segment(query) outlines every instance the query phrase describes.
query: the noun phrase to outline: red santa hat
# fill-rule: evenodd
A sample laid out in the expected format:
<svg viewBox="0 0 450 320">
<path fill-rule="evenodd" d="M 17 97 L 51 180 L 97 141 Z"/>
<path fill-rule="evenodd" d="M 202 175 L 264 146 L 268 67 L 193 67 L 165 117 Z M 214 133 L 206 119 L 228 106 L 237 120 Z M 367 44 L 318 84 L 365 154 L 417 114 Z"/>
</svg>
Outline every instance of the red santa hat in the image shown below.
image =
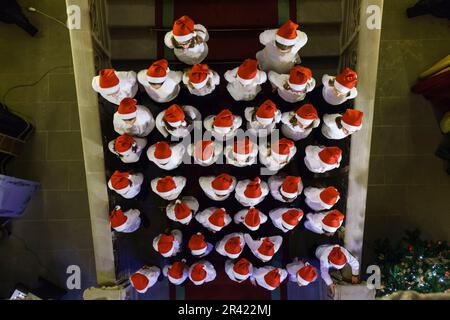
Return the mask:
<svg viewBox="0 0 450 320">
<path fill-rule="evenodd" d="M 112 94 L 117 92 L 120 88 L 120 81 L 116 74 L 115 70 L 113 69 L 104 69 L 99 71 L 99 89 L 100 93 L 108 95 L 108 94 Z"/>
<path fill-rule="evenodd" d="M 249 261 L 247 259 L 243 258 L 242 258 L 236 262 L 233 266 L 233 273 L 236 279 L 240 280 L 244 280 L 247 279 L 250 273 L 250 269 L 251 265 Z"/>
<path fill-rule="evenodd" d="M 214 155 L 214 142 L 210 140 L 201 140 L 196 143 L 194 147 L 194 158 L 201 163 L 210 161 Z"/>
<path fill-rule="evenodd" d="M 170 159 L 172 155 L 172 151 L 170 146 L 168 142 L 164 141 L 160 141 L 155 144 L 154 155 L 155 158 L 158 162 L 163 163 L 167 163 Z"/>
<path fill-rule="evenodd" d="M 282 161 L 288 158 L 295 146 L 295 143 L 291 140 L 284 138 L 282 138 L 275 143 L 271 145 L 271 156 L 277 160 Z"/>
<path fill-rule="evenodd" d="M 237 78 L 243 85 L 247 85 L 251 83 L 257 75 L 258 73 L 258 61 L 254 59 L 246 59 L 239 67 L 237 73 Z"/>
<path fill-rule="evenodd" d="M 194 284 L 199 285 L 203 284 L 205 282 L 207 275 L 207 273 L 205 269 L 205 265 L 201 263 L 195 263 L 191 268 L 190 273 L 190 277 Z"/>
<path fill-rule="evenodd" d="M 176 184 L 174 179 L 170 176 L 166 176 L 157 180 L 156 191 L 162 196 L 169 196 L 173 194 L 175 192 L 176 188 Z"/>
<path fill-rule="evenodd" d="M 147 73 L 147 78 L 148 82 L 157 84 L 162 83 L 166 80 L 168 71 L 169 71 L 168 66 L 168 62 L 165 58 L 160 60 L 156 61 L 148 68 Z"/>
<path fill-rule="evenodd" d="M 286 46 L 292 46 L 296 44 L 297 42 L 298 35 L 297 34 L 297 29 L 299 25 L 295 23 L 290 20 L 289 20 L 279 28 L 276 34 L 276 42 Z"/>
<path fill-rule="evenodd" d="M 341 120 L 342 126 L 346 129 L 351 132 L 354 132 L 360 129 L 361 129 L 362 126 L 363 112 L 353 109 L 347 109 L 345 113 L 343 115 Z"/>
<path fill-rule="evenodd" d="M 115 190 L 118 190 L 126 192 L 130 187 L 129 175 L 131 175 L 127 172 L 125 172 L 115 171 L 111 177 L 110 180 L 111 187 Z"/>
<path fill-rule="evenodd" d="M 192 215 L 192 211 L 188 205 L 183 202 L 179 200 L 178 199 L 175 203 L 174 210 L 174 214 L 178 222 L 183 223 L 187 223 L 191 217 Z"/>
<path fill-rule="evenodd" d="M 307 126 L 311 124 L 314 120 L 319 119 L 319 117 L 317 111 L 313 105 L 311 104 L 305 104 L 298 109 L 297 110 L 295 115 L 298 122 L 299 121 L 303 126 Z"/>
<path fill-rule="evenodd" d="M 269 99 L 268 99 L 259 107 L 256 113 L 256 118 L 261 124 L 266 125 L 273 123 L 275 117 L 278 110 L 276 105 Z"/>
<path fill-rule="evenodd" d="M 224 246 L 224 250 L 229 258 L 234 259 L 238 258 L 242 251 L 241 242 L 241 238 L 238 236 L 234 236 L 236 237 L 232 237 L 227 240 Z"/>
<path fill-rule="evenodd" d="M 176 261 L 168 268 L 168 272 L 167 273 L 168 277 L 170 280 L 175 282 L 183 278 L 185 267 L 186 269 L 186 265 L 185 261 Z"/>
<path fill-rule="evenodd" d="M 276 268 L 273 269 L 273 270 L 265 274 L 264 279 L 267 285 L 274 289 L 278 288 L 280 284 L 281 280 L 281 274 L 280 269 Z"/>
<path fill-rule="evenodd" d="M 245 137 L 244 139 L 240 140 L 234 142 L 233 149 L 233 153 L 235 158 L 239 161 L 246 161 L 248 158 L 252 153 L 253 144 L 249 137 Z"/>
<path fill-rule="evenodd" d="M 261 198 L 262 194 L 261 183 L 261 181 L 259 177 L 256 177 L 256 178 L 250 181 L 247 185 L 244 192 L 244 196 L 251 199 L 256 199 Z"/>
<path fill-rule="evenodd" d="M 333 166 L 337 164 L 341 161 L 342 157 L 342 151 L 340 148 L 336 147 L 327 147 L 318 153 L 320 159 L 325 165 L 329 165 Z"/>
<path fill-rule="evenodd" d="M 308 82 L 312 77 L 312 73 L 310 69 L 305 67 L 299 66 L 294 66 L 290 71 L 290 76 L 288 80 L 289 87 L 295 91 L 301 91 L 305 89 Z"/>
<path fill-rule="evenodd" d="M 232 128 L 234 123 L 235 116 L 233 114 L 229 109 L 224 109 L 226 110 L 223 110 L 218 114 L 214 117 L 213 124 L 214 130 L 220 133 L 225 134 L 229 132 Z"/>
<path fill-rule="evenodd" d="M 282 216 L 281 222 L 284 227 L 289 230 L 291 230 L 295 228 L 303 217 L 303 210 L 291 209 L 283 213 Z"/>
<path fill-rule="evenodd" d="M 173 251 L 175 237 L 171 234 L 167 235 L 165 234 L 161 234 L 157 244 L 157 250 L 161 255 L 166 256 L 170 256 Z"/>
<path fill-rule="evenodd" d="M 327 205 L 332 206 L 333 206 L 336 204 L 340 197 L 340 194 L 336 188 L 330 186 L 330 187 L 325 188 L 320 194 L 319 197 L 321 201 Z"/>
<path fill-rule="evenodd" d="M 124 98 L 120 103 L 119 105 L 117 114 L 120 119 L 124 120 L 128 120 L 133 119 L 137 117 L 137 102 L 135 99 L 129 98 Z"/>
<path fill-rule="evenodd" d="M 209 68 L 207 64 L 195 64 L 191 69 L 188 74 L 189 80 L 193 87 L 197 89 L 199 89 L 205 86 L 208 81 Z"/>
<path fill-rule="evenodd" d="M 120 227 L 124 225 L 128 219 L 127 217 L 121 209 L 121 207 L 120 206 L 116 206 L 113 210 L 110 216 L 110 224 L 112 228 L 116 228 Z"/>
<path fill-rule="evenodd" d="M 233 178 L 229 175 L 224 173 L 219 175 L 212 180 L 211 185 L 212 188 L 217 195 L 222 196 L 228 195 L 231 191 L 230 190 L 232 186 L 233 182 Z"/>
<path fill-rule="evenodd" d="M 245 215 L 244 221 L 243 222 L 246 227 L 250 229 L 250 230 L 255 231 L 260 228 L 259 227 L 261 222 L 260 216 L 260 212 L 257 208 L 251 207 L 247 212 Z"/>
<path fill-rule="evenodd" d="M 118 153 L 125 153 L 131 150 L 131 149 L 135 143 L 135 141 L 133 137 L 127 134 L 124 134 L 115 139 L 114 146 L 115 151 Z"/>
<path fill-rule="evenodd" d="M 183 110 L 179 105 L 175 104 L 174 104 L 164 111 L 164 114 L 163 119 L 173 127 L 178 127 L 182 125 L 184 123 L 185 119 L 185 114 Z"/>
<path fill-rule="evenodd" d="M 331 266 L 337 269 L 341 269 L 346 265 L 347 261 L 347 259 L 345 255 L 342 251 L 340 247 L 340 246 L 337 245 L 333 247 L 328 256 L 328 260 Z"/>
<path fill-rule="evenodd" d="M 266 260 L 271 260 L 275 253 L 275 246 L 273 242 L 268 238 L 263 238 L 260 245 L 257 250 L 260 256 L 261 256 Z"/>
<path fill-rule="evenodd" d="M 205 253 L 207 249 L 207 243 L 204 239 L 206 238 L 200 233 L 199 233 L 192 235 L 189 241 L 188 246 L 191 251 L 192 255 L 199 256 Z"/>
<path fill-rule="evenodd" d="M 194 21 L 189 17 L 185 15 L 178 19 L 174 22 L 172 32 L 174 37 L 177 42 L 181 43 L 186 42 L 193 38 L 195 35 Z"/>
<path fill-rule="evenodd" d="M 149 280 L 147 276 L 139 272 L 137 272 L 130 276 L 130 282 L 133 287 L 139 292 L 141 293 L 145 291 L 147 288 L 149 284 Z"/>
<path fill-rule="evenodd" d="M 220 231 L 225 225 L 225 217 L 227 214 L 224 208 L 219 208 L 212 212 L 212 214 L 208 217 L 208 221 L 210 224 L 210 228 L 215 231 Z"/>
<path fill-rule="evenodd" d="M 285 197 L 285 198 L 292 199 L 297 197 L 299 193 L 301 181 L 301 177 L 297 176 L 287 176 L 284 180 L 281 186 L 280 191 L 281 195 Z"/>
<path fill-rule="evenodd" d="M 315 267 L 311 265 L 307 262 L 304 266 L 297 271 L 297 281 L 299 285 L 306 286 L 317 279 L 317 271 Z"/>
<path fill-rule="evenodd" d="M 336 232 L 341 226 L 344 219 L 344 215 L 339 211 L 337 210 L 333 210 L 329 212 L 328 212 L 322 220 L 322 229 L 327 232 L 332 233 Z"/>
<path fill-rule="evenodd" d="M 357 80 L 357 73 L 349 68 L 345 68 L 343 72 L 337 75 L 335 79 L 334 86 L 336 89 L 342 93 L 347 94 L 352 89 L 356 86 Z"/>
</svg>

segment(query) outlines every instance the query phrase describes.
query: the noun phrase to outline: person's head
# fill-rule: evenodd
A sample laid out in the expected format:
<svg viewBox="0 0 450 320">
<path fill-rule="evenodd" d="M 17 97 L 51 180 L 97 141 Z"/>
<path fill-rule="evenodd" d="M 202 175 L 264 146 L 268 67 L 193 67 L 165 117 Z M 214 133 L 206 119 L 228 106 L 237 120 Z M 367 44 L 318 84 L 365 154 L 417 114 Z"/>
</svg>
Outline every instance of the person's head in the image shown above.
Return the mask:
<svg viewBox="0 0 450 320">
<path fill-rule="evenodd" d="M 101 94 L 105 96 L 116 97 L 118 96 L 120 89 L 120 81 L 116 74 L 115 70 L 113 69 L 104 69 L 99 71 L 99 90 Z"/>
<path fill-rule="evenodd" d="M 195 37 L 195 24 L 193 20 L 189 17 L 185 15 L 175 21 L 172 30 L 175 43 L 177 46 L 185 49 L 188 48 Z"/>
<path fill-rule="evenodd" d="M 166 59 L 162 59 L 154 62 L 147 70 L 147 79 L 149 84 L 155 89 L 156 89 L 160 88 L 165 81 L 169 70 L 168 66 L 168 62 Z"/>
<path fill-rule="evenodd" d="M 290 51 L 291 50 L 293 46 L 291 45 L 284 45 L 276 41 L 275 42 L 276 46 L 281 52 L 285 53 Z"/>
<path fill-rule="evenodd" d="M 291 50 L 293 46 L 297 43 L 298 39 L 297 29 L 299 25 L 295 23 L 290 20 L 289 20 L 284 24 L 277 30 L 275 42 L 277 48 L 282 52 L 287 52 Z"/>
</svg>

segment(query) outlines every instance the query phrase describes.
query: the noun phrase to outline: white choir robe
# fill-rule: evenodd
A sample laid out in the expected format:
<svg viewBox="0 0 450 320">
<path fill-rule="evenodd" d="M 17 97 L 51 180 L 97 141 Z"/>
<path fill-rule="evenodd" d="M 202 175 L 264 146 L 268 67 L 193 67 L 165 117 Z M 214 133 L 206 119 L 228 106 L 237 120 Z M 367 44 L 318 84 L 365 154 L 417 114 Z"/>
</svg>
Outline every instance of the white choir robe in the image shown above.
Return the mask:
<svg viewBox="0 0 450 320">
<path fill-rule="evenodd" d="M 256 163 L 258 154 L 258 148 L 257 144 L 253 143 L 251 151 L 246 158 L 241 160 L 237 158 L 234 152 L 234 146 L 232 145 L 226 145 L 224 153 L 228 164 L 238 167 L 243 167 L 250 166 Z"/>
<path fill-rule="evenodd" d="M 139 229 L 139 228 L 141 224 L 140 211 L 136 209 L 130 209 L 123 213 L 127 218 L 124 224 L 121 225 L 117 227 L 113 228 L 116 232 L 127 233 L 132 233 Z"/>
<path fill-rule="evenodd" d="M 339 128 L 336 121 L 337 118 L 342 118 L 342 114 L 325 114 L 323 117 L 323 124 L 321 128 L 321 132 L 326 138 L 334 140 L 338 140 L 343 139 L 358 131 L 359 129 L 355 130 L 357 131 L 352 131 L 344 130 L 344 127 Z"/>
<path fill-rule="evenodd" d="M 145 266 L 135 273 L 139 273 L 145 276 L 149 281 L 147 287 L 143 290 L 135 290 L 140 293 L 145 293 L 147 290 L 155 285 L 161 273 L 160 268 L 155 266 Z"/>
<path fill-rule="evenodd" d="M 291 89 L 286 89 L 285 85 L 288 85 L 288 81 L 290 77 L 290 74 L 279 74 L 273 71 L 270 71 L 268 77 L 271 83 L 273 88 L 276 88 L 279 95 L 283 100 L 290 103 L 294 103 L 299 102 L 305 99 L 306 95 L 310 92 L 315 88 L 316 82 L 314 78 L 312 78 L 308 81 L 304 90 L 299 91 L 295 91 Z"/>
<path fill-rule="evenodd" d="M 156 178 L 152 180 L 151 181 L 151 190 L 162 198 L 169 201 L 177 199 L 180 194 L 183 190 L 186 185 L 186 177 L 177 176 L 172 178 L 174 179 L 176 186 L 177 187 L 168 194 L 161 194 L 161 193 L 157 191 L 157 183 L 159 179 L 160 178 Z"/>
<path fill-rule="evenodd" d="M 262 202 L 268 194 L 269 193 L 269 189 L 268 184 L 264 181 L 261 180 L 260 184 L 261 186 L 261 190 L 262 192 L 261 197 L 257 198 L 250 198 L 246 197 L 244 192 L 245 192 L 247 184 L 251 181 L 247 179 L 248 180 L 239 181 L 235 189 L 235 197 L 242 205 L 246 207 L 250 207 L 255 206 Z"/>
<path fill-rule="evenodd" d="M 159 132 L 166 138 L 170 135 L 176 138 L 183 138 L 189 135 L 193 129 L 196 121 L 200 122 L 198 126 L 201 126 L 201 114 L 196 108 L 192 106 L 185 105 L 181 107 L 185 113 L 185 115 L 191 119 L 193 123 L 186 124 L 177 128 L 171 128 L 166 125 L 163 119 L 164 117 L 164 111 L 159 113 L 156 119 L 156 126 Z"/>
<path fill-rule="evenodd" d="M 306 146 L 305 151 L 306 155 L 304 161 L 306 166 L 311 172 L 316 173 L 323 173 L 334 169 L 339 168 L 342 157 L 341 157 L 337 163 L 332 165 L 322 162 L 319 157 L 319 153 L 326 147 L 312 146 Z"/>
<path fill-rule="evenodd" d="M 183 219 L 183 221 L 178 220 L 176 217 L 174 209 L 175 209 L 176 202 L 174 201 L 170 203 L 169 204 L 166 208 L 166 214 L 169 219 L 173 221 L 178 222 L 185 225 L 188 225 L 197 212 L 199 208 L 199 203 L 195 197 L 189 196 L 185 196 L 180 199 L 180 201 L 188 206 L 191 210 L 191 215 L 187 218 Z"/>
<path fill-rule="evenodd" d="M 282 176 L 271 176 L 268 181 L 271 195 L 275 199 L 282 202 L 289 203 L 295 201 L 296 198 L 297 200 L 298 195 L 300 195 L 303 189 L 303 183 L 301 180 L 300 182 L 297 194 L 297 197 L 293 198 L 286 198 L 281 194 L 280 189 L 286 177 Z"/>
<path fill-rule="evenodd" d="M 298 54 L 299 50 L 307 43 L 308 39 L 307 35 L 304 32 L 297 30 L 297 43 L 287 52 L 283 53 L 276 47 L 275 40 L 278 29 L 270 29 L 272 30 L 267 30 L 261 33 L 259 37 L 260 43 L 266 47 L 262 50 L 256 53 L 256 58 L 259 63 L 261 70 L 268 72 L 271 70 L 281 74 L 288 74 L 293 66 L 301 62 L 300 56 Z"/>
<path fill-rule="evenodd" d="M 164 276 L 168 278 L 169 282 L 170 282 L 175 285 L 179 285 L 183 284 L 188 277 L 189 275 L 189 267 L 186 265 L 183 271 L 183 274 L 181 278 L 177 279 L 170 277 L 168 273 L 169 269 L 172 265 L 165 265 L 162 271 Z"/>
<path fill-rule="evenodd" d="M 195 45 L 194 47 L 185 49 L 181 48 L 175 48 L 173 44 L 173 32 L 171 31 L 167 32 L 164 39 L 164 42 L 167 47 L 174 50 L 175 56 L 182 62 L 189 65 L 199 64 L 207 57 L 209 49 L 207 43 L 206 43 L 209 39 L 209 35 L 207 29 L 203 25 L 199 24 L 194 25 L 195 34 L 203 39 L 203 43 Z"/>
<path fill-rule="evenodd" d="M 259 229 L 260 225 L 261 225 L 267 222 L 268 218 L 264 213 L 260 212 L 259 211 L 260 224 L 255 228 L 251 228 L 244 223 L 245 221 L 245 217 L 248 211 L 248 209 L 243 209 L 236 213 L 233 218 L 235 224 L 243 223 L 241 224 L 243 224 L 252 231 L 255 231 Z"/>
<path fill-rule="evenodd" d="M 213 232 L 217 232 L 217 230 L 213 229 L 212 225 L 209 221 L 209 218 L 212 214 L 218 208 L 214 207 L 212 207 L 204 210 L 198 213 L 195 217 L 196 220 L 206 228 L 211 231 Z M 221 230 L 230 224 L 232 220 L 229 214 L 225 214 L 225 224 L 221 229 Z"/>
<path fill-rule="evenodd" d="M 268 125 L 264 125 L 259 122 L 256 117 L 257 108 L 251 107 L 245 108 L 245 117 L 247 121 L 247 128 L 252 136 L 265 137 L 271 134 L 276 127 L 276 126 L 281 120 L 282 114 L 278 109 L 272 123 Z"/>
<path fill-rule="evenodd" d="M 329 268 L 333 268 L 329 262 L 328 257 L 331 251 L 336 245 L 326 244 L 327 245 L 322 245 L 317 248 L 315 254 L 318 259 L 319 259 L 320 263 L 320 271 L 323 281 L 329 286 L 334 283 L 329 273 Z M 351 255 L 346 249 L 340 246 L 340 248 L 347 260 L 347 262 L 350 266 L 352 271 L 352 275 L 359 276 L 359 270 L 360 266 L 358 260 Z"/>
<path fill-rule="evenodd" d="M 186 148 L 181 141 L 180 143 L 176 144 L 172 144 L 171 143 L 170 148 L 172 152 L 169 162 L 163 163 L 158 159 L 156 159 L 154 155 L 155 151 L 155 145 L 152 146 L 148 149 L 147 154 L 148 159 L 154 163 L 160 168 L 164 170 L 169 171 L 177 168 L 182 163 Z"/>
<path fill-rule="evenodd" d="M 236 177 L 232 177 L 232 183 L 229 189 L 228 188 L 228 193 L 224 195 L 217 195 L 211 185 L 212 181 L 217 177 L 213 176 L 208 176 L 206 177 L 201 177 L 199 178 L 199 182 L 200 186 L 208 198 L 215 201 L 223 201 L 227 199 L 231 195 L 234 190 L 237 183 Z"/>
<path fill-rule="evenodd" d="M 136 73 L 133 71 L 125 72 L 127 71 L 116 71 L 115 73 L 119 80 L 119 90 L 117 93 L 109 95 L 101 93 L 101 89 L 99 83 L 99 76 L 95 76 L 93 79 L 92 84 L 93 89 L 97 92 L 104 98 L 108 101 L 114 104 L 119 105 L 121 101 L 125 98 L 134 98 L 137 93 L 138 89 L 138 85 L 136 79 Z"/>
<path fill-rule="evenodd" d="M 177 255 L 181 248 L 182 242 L 182 232 L 179 230 L 172 230 L 171 233 L 174 237 L 173 245 L 171 250 L 169 252 L 162 254 L 160 253 L 163 257 L 167 258 L 172 257 Z M 159 253 L 158 249 L 158 243 L 161 237 L 161 235 L 159 235 L 153 239 L 153 247 L 155 251 Z"/>
<path fill-rule="evenodd" d="M 190 82 L 187 72 L 184 73 L 183 78 L 183 82 L 186 86 L 191 94 L 198 96 L 205 96 L 212 93 L 215 89 L 220 83 L 220 78 L 219 74 L 215 71 L 213 70 L 209 70 L 208 75 L 208 80 L 206 84 L 202 87 L 198 89 L 194 87 L 193 86 Z"/>
<path fill-rule="evenodd" d="M 134 138 L 136 145 L 136 147 L 133 151 L 133 148 L 132 148 L 126 152 L 120 153 L 116 151 L 114 146 L 115 142 L 115 140 L 110 141 L 108 145 L 109 150 L 113 153 L 116 154 L 123 163 L 133 163 L 138 162 L 143 151 L 147 144 L 147 140 L 146 138 L 142 138 L 134 137 L 133 140 Z"/>
<path fill-rule="evenodd" d="M 294 141 L 298 141 L 307 138 L 315 127 L 316 129 L 320 124 L 320 119 L 316 119 L 306 128 L 301 125 L 297 120 L 295 112 L 284 112 L 281 119 L 282 125 L 281 130 L 284 136 Z"/>
<path fill-rule="evenodd" d="M 204 121 L 204 125 L 205 129 L 211 133 L 213 137 L 220 141 L 227 140 L 233 138 L 236 134 L 237 130 L 241 127 L 242 123 L 242 118 L 239 116 L 235 116 L 232 127 L 231 127 L 229 132 L 225 134 L 219 132 L 215 130 L 213 123 L 215 118 L 215 115 L 209 115 Z"/>
<path fill-rule="evenodd" d="M 233 233 L 226 235 L 223 239 L 218 241 L 216 244 L 215 248 L 218 253 L 223 256 L 225 256 L 231 259 L 236 259 L 240 256 L 235 257 L 231 256 L 226 252 L 225 247 L 226 242 L 230 239 L 235 237 L 239 237 L 240 239 L 240 244 L 241 250 L 239 254 L 239 256 L 242 252 L 245 246 L 245 241 L 243 233 L 238 232 L 240 233 Z"/>
<path fill-rule="evenodd" d="M 175 71 L 169 70 L 167 73 L 167 77 L 165 81 L 161 85 L 158 89 L 156 89 L 150 85 L 147 76 L 147 70 L 143 70 L 139 72 L 137 77 L 139 82 L 144 88 L 151 99 L 156 102 L 160 103 L 164 103 L 169 102 L 176 98 L 180 91 L 180 83 L 182 79 L 183 72 L 179 71 Z"/>
<path fill-rule="evenodd" d="M 272 222 L 274 225 L 276 227 L 285 233 L 286 233 L 292 230 L 288 229 L 283 225 L 282 220 L 283 222 L 282 215 L 289 210 L 295 209 L 296 210 L 302 210 L 298 208 L 277 208 L 279 209 L 274 209 L 269 212 L 269 217 L 271 218 Z M 299 220 L 299 224 L 303 217 L 302 215 Z"/>
<path fill-rule="evenodd" d="M 271 291 L 277 289 L 268 285 L 265 280 L 265 275 L 275 269 L 277 269 L 276 267 L 268 266 L 263 266 L 265 267 L 258 268 L 254 268 L 253 275 L 252 273 L 252 278 L 255 279 L 258 285 L 266 289 Z M 280 280 L 280 284 L 287 278 L 288 274 L 286 270 L 277 268 L 281 270 Z"/>
<path fill-rule="evenodd" d="M 200 260 L 192 265 L 189 270 L 189 278 L 194 284 L 195 285 L 200 285 L 204 283 L 210 282 L 214 280 L 216 278 L 217 274 L 213 265 L 208 261 L 204 260 Z M 203 283 L 198 284 L 193 281 L 191 277 L 191 271 L 197 263 L 200 263 L 204 265 L 204 269 L 206 272 L 206 278 L 201 282 Z"/>
<path fill-rule="evenodd" d="M 324 218 L 329 212 L 328 210 L 327 212 L 309 213 L 306 216 L 307 221 L 305 221 L 305 228 L 314 233 L 319 234 L 330 233 L 330 232 L 323 230 L 323 225 L 322 221 Z M 340 225 L 341 227 L 343 222 L 343 220 Z"/>
<path fill-rule="evenodd" d="M 356 88 L 352 88 L 349 93 L 345 94 L 339 95 L 335 92 L 334 85 L 335 77 L 330 76 L 326 74 L 324 74 L 322 80 L 323 85 L 322 94 L 324 99 L 328 104 L 335 105 L 339 105 L 349 100 L 353 99 L 357 97 L 358 93 Z"/>
<path fill-rule="evenodd" d="M 269 170 L 273 172 L 277 172 L 283 168 L 292 160 L 295 155 L 297 151 L 297 149 L 295 146 L 291 148 L 289 155 L 284 159 L 280 161 L 279 159 L 275 158 L 272 154 L 271 148 L 264 144 L 259 145 L 259 159 L 262 164 Z"/>
<path fill-rule="evenodd" d="M 114 129 L 119 135 L 126 134 L 138 137 L 146 137 L 151 133 L 155 126 L 155 121 L 152 114 L 149 109 L 141 105 L 137 105 L 137 114 L 135 122 L 133 124 L 129 124 L 122 120 L 117 112 L 114 114 L 113 121 Z"/>
<path fill-rule="evenodd" d="M 304 189 L 305 199 L 305 203 L 313 210 L 317 212 L 319 211 L 332 209 L 331 208 L 335 205 L 330 205 L 322 201 L 320 197 L 321 192 L 325 190 L 325 188 L 320 188 L 308 187 Z"/>
<path fill-rule="evenodd" d="M 117 190 L 112 187 L 111 181 L 108 181 L 108 187 L 126 199 L 131 199 L 138 195 L 139 194 L 141 190 L 141 186 L 143 182 L 144 178 L 143 174 L 139 173 L 135 174 L 130 174 L 129 177 L 130 182 L 131 181 L 132 185 L 126 188 L 121 190 Z"/>
<path fill-rule="evenodd" d="M 249 234 L 245 234 L 244 237 L 246 243 L 249 248 L 255 256 L 255 257 L 259 258 L 262 262 L 266 262 L 270 261 L 273 257 L 267 258 L 269 257 L 264 256 L 259 253 L 258 249 L 262 243 L 262 239 L 253 240 L 251 236 Z M 271 236 L 273 237 L 268 237 L 270 240 L 274 245 L 274 253 L 275 255 L 280 248 L 283 241 L 283 238 L 280 236 Z"/>
<path fill-rule="evenodd" d="M 218 161 L 220 156 L 222 155 L 223 147 L 223 146 L 222 142 L 218 141 L 214 141 L 213 143 L 214 149 L 213 154 L 209 159 L 205 160 L 197 159 L 195 156 L 195 146 L 196 145 L 192 144 L 187 147 L 187 153 L 191 156 L 193 157 L 193 164 L 197 164 L 203 166 L 209 166 L 214 164 Z"/>
<path fill-rule="evenodd" d="M 261 85 L 267 81 L 267 74 L 263 71 L 258 70 L 255 78 L 249 83 L 245 85 L 242 84 L 237 77 L 239 67 L 227 71 L 224 76 L 225 80 L 228 81 L 227 89 L 228 91 L 235 101 L 250 101 L 254 99 L 261 91 Z"/>
<path fill-rule="evenodd" d="M 230 259 L 225 262 L 225 272 L 231 280 L 240 283 L 244 281 L 245 281 L 252 276 L 253 272 L 253 268 L 252 264 L 250 264 L 249 269 L 249 273 L 244 278 L 240 279 L 236 278 L 233 268 L 236 261 Z"/>
</svg>

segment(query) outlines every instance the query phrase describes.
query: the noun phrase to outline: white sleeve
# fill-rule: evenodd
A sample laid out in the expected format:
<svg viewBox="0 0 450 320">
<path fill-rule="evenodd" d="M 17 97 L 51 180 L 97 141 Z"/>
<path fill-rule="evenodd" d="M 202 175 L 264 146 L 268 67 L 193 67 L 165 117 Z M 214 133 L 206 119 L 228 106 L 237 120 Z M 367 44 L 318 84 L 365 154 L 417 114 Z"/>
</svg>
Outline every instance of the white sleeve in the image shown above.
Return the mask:
<svg viewBox="0 0 450 320">
<path fill-rule="evenodd" d="M 258 71 L 258 75 L 259 79 L 258 80 L 258 84 L 262 84 L 266 82 L 267 80 L 267 76 L 266 72 L 262 71 Z"/>
<path fill-rule="evenodd" d="M 334 283 L 333 282 L 329 274 L 329 266 L 326 255 L 322 255 L 325 257 L 320 259 L 320 270 L 322 278 L 326 284 L 328 286 L 329 286 Z"/>
<path fill-rule="evenodd" d="M 175 48 L 174 47 L 172 41 L 173 34 L 172 31 L 168 31 L 170 32 L 167 32 L 164 38 L 164 42 L 167 47 L 171 49 Z"/>
<path fill-rule="evenodd" d="M 267 30 L 261 33 L 259 37 L 260 43 L 265 46 L 266 45 L 270 42 L 275 39 L 275 37 L 276 29 L 270 29 L 272 30 Z"/>
<path fill-rule="evenodd" d="M 158 236 L 154 238 L 153 243 L 153 247 L 155 251 L 158 251 L 158 242 L 160 238 L 160 235 L 158 235 Z"/>
<path fill-rule="evenodd" d="M 260 224 L 262 224 L 266 223 L 268 218 L 267 215 L 264 214 L 260 212 Z"/>
<path fill-rule="evenodd" d="M 234 223 L 238 224 L 243 222 L 244 221 L 243 217 L 245 213 L 245 212 L 241 210 L 242 211 L 240 211 L 234 215 L 233 219 L 234 221 Z"/>
<path fill-rule="evenodd" d="M 258 248 L 258 246 L 257 241 L 254 241 L 249 234 L 245 234 L 244 237 L 245 241 L 247 245 L 250 249 L 253 252 L 257 250 Z"/>
<path fill-rule="evenodd" d="M 168 273 L 169 265 L 165 265 L 163 268 L 162 272 L 165 277 L 169 276 L 168 275 Z"/>
<path fill-rule="evenodd" d="M 219 85 L 220 83 L 220 76 L 216 71 L 212 71 L 212 78 L 213 82 L 215 85 Z"/>
<path fill-rule="evenodd" d="M 352 270 L 352 275 L 356 275 L 355 276 L 359 275 L 359 263 L 357 259 L 352 255 L 344 248 L 342 248 L 342 250 L 345 256 L 346 256 L 347 262 L 350 266 Z"/>
<path fill-rule="evenodd" d="M 181 82 L 183 77 L 183 72 L 181 71 L 171 71 L 173 82 L 174 80 L 175 84 L 177 84 Z"/>
<path fill-rule="evenodd" d="M 198 35 L 203 38 L 203 39 L 206 43 L 209 39 L 209 34 L 207 30 L 204 26 L 200 24 L 196 24 L 194 27 L 194 29 L 197 33 L 199 31 Z"/>
<path fill-rule="evenodd" d="M 234 69 L 226 71 L 224 75 L 225 80 L 229 82 L 230 83 L 232 83 L 236 81 L 236 76 L 238 68 L 234 68 Z"/>
<path fill-rule="evenodd" d="M 274 237 L 270 237 L 271 241 L 274 243 L 275 251 L 278 251 L 280 249 L 283 239 L 281 236 L 272 236 Z"/>
</svg>

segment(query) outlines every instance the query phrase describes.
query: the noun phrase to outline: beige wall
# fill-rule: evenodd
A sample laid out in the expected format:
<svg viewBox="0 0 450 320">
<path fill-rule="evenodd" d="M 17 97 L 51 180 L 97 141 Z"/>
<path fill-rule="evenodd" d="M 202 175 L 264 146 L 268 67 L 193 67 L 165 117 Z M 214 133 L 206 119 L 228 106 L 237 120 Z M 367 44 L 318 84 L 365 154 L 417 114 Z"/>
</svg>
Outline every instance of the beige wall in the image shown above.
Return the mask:
<svg viewBox="0 0 450 320">
<path fill-rule="evenodd" d="M 22 155 L 11 163 L 7 170 L 10 175 L 41 182 L 42 188 L 32 201 L 24 217 L 13 223 L 13 236 L 8 242 L 0 244 L 0 260 L 8 261 L 8 265 L 0 263 L 0 296 L 6 294 L 15 282 L 20 281 L 31 284 L 38 274 L 45 275 L 60 284 L 65 284 L 65 268 L 70 264 L 78 264 L 82 269 L 82 278 L 83 286 L 92 283 L 95 279 L 91 233 L 77 103 L 68 30 L 59 24 L 40 15 L 27 12 L 31 22 L 37 26 L 40 32 L 36 38 L 32 38 L 18 27 L 0 23 L 0 96 L 9 88 L 16 85 L 33 83 L 53 67 L 64 66 L 51 72 L 33 87 L 21 88 L 12 91 L 7 98 L 7 103 L 11 110 L 34 122 L 37 132 Z M 31 5 L 63 21 L 66 17 L 64 1 L 47 0 L 39 1 L 24 0 L 19 2 L 26 7 Z M 25 244 L 32 252 L 26 249 Z"/>
<path fill-rule="evenodd" d="M 370 256 L 374 239 L 387 237 L 398 240 L 405 228 L 419 228 L 428 239 L 450 239 L 450 178 L 445 172 L 443 161 L 436 157 L 434 153 L 442 138 L 431 104 L 421 96 L 410 93 L 410 87 L 415 84 L 420 73 L 445 56 L 450 53 L 450 32 L 448 20 L 427 16 L 410 19 L 406 18 L 406 8 L 415 4 L 415 0 L 385 1 L 383 20 L 381 48 L 371 153 L 368 196 L 365 229 L 365 243 L 364 256 Z"/>
</svg>

